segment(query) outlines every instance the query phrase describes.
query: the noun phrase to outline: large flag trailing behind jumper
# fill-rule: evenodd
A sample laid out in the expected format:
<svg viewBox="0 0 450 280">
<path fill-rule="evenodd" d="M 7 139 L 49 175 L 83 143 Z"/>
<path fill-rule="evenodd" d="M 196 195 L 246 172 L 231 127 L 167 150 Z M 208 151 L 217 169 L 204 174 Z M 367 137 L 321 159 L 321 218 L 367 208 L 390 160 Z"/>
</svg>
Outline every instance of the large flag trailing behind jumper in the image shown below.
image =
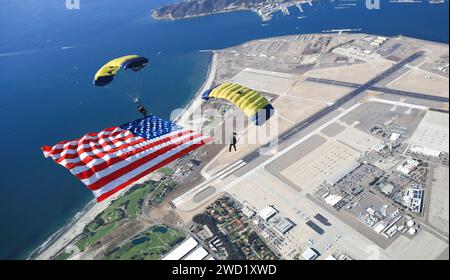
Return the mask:
<svg viewBox="0 0 450 280">
<path fill-rule="evenodd" d="M 70 141 L 61 141 L 52 147 L 46 146 L 42 147 L 45 157 L 50 157 L 57 163 L 65 167 L 80 180 L 92 191 L 98 202 L 102 201 L 118 191 L 130 185 L 146 175 L 200 147 L 212 139 L 200 133 L 185 129 L 168 121 L 150 114 L 150 116 L 116 127 L 107 128 L 98 133 L 89 133 L 78 139 Z"/>
</svg>

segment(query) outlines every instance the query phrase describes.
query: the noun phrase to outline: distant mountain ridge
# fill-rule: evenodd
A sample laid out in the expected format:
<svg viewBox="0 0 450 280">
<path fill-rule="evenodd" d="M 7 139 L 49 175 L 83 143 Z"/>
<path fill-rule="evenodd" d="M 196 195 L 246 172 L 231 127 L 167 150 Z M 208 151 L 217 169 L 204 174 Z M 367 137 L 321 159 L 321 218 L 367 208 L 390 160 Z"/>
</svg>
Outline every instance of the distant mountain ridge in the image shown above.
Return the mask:
<svg viewBox="0 0 450 280">
<path fill-rule="evenodd" d="M 290 0 L 189 0 L 163 6 L 153 11 L 153 17 L 157 19 L 180 19 L 201 16 L 216 13 L 240 10 L 253 10 L 257 13 L 256 9 L 265 5 L 281 3 L 294 2 Z"/>
</svg>

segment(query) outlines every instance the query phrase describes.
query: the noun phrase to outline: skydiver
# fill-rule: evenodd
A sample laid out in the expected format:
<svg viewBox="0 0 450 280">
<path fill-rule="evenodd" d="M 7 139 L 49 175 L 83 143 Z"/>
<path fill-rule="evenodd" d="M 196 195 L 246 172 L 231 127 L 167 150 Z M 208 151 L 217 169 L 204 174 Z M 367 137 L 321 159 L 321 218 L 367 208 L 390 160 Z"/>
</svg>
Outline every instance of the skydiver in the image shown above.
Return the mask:
<svg viewBox="0 0 450 280">
<path fill-rule="evenodd" d="M 149 116 L 148 115 L 148 111 L 142 106 L 144 105 L 139 104 L 137 110 L 145 117 Z"/>
<path fill-rule="evenodd" d="M 231 152 L 231 148 L 233 147 L 235 152 L 236 150 L 237 152 L 236 145 L 237 141 L 236 137 L 236 133 L 233 133 L 230 145 L 229 146 L 229 152 Z"/>
</svg>

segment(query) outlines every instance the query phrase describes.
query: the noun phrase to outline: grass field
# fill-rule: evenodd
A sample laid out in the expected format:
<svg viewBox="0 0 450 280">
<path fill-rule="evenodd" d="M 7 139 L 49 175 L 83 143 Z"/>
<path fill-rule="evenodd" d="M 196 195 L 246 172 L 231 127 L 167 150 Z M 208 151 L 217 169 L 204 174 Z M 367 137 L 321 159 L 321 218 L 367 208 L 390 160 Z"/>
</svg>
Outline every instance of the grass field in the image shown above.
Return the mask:
<svg viewBox="0 0 450 280">
<path fill-rule="evenodd" d="M 167 167 L 163 167 L 159 169 L 158 170 L 158 171 L 167 176 L 169 176 L 173 174 L 174 172 L 175 171 L 171 168 Z"/>
<path fill-rule="evenodd" d="M 152 227 L 148 230 L 132 239 L 128 242 L 112 251 L 109 255 L 106 256 L 106 259 L 117 260 L 158 260 L 160 258 L 177 244 L 184 240 L 186 236 L 183 232 L 160 225 Z"/>
<path fill-rule="evenodd" d="M 104 236 L 115 229 L 117 227 L 118 223 L 119 222 L 115 222 L 98 227 L 95 231 L 90 231 L 89 233 L 85 233 L 85 236 L 81 240 L 76 243 L 76 246 L 82 251 L 84 251 L 89 245 L 93 244 L 99 240 Z"/>
<path fill-rule="evenodd" d="M 151 181 L 141 185 L 137 185 L 132 188 L 123 196 L 114 201 L 101 215 L 105 222 L 114 221 L 120 220 L 126 217 L 132 219 L 137 218 L 141 213 L 141 207 L 144 200 L 146 196 L 155 190 L 160 183 Z"/>
<path fill-rule="evenodd" d="M 142 204 L 146 196 L 155 190 L 159 186 L 159 182 L 150 181 L 143 184 L 134 186 L 126 193 L 123 196 L 112 202 L 112 204 L 96 217 L 94 221 L 87 225 L 84 231 L 83 236 L 76 244 L 81 251 L 84 251 L 90 245 L 94 244 L 107 234 L 113 231 L 119 224 L 119 222 L 125 219 L 136 219 L 141 214 Z"/>
<path fill-rule="evenodd" d="M 69 258 L 72 254 L 73 253 L 68 253 L 64 252 L 60 254 L 54 259 L 57 260 L 65 260 Z"/>
<path fill-rule="evenodd" d="M 163 182 L 161 186 L 155 189 L 154 193 L 153 194 L 152 202 L 155 204 L 157 204 L 161 203 L 164 198 L 165 198 L 166 194 L 171 192 L 176 186 L 176 183 L 172 181 L 168 180 L 168 181 Z"/>
</svg>

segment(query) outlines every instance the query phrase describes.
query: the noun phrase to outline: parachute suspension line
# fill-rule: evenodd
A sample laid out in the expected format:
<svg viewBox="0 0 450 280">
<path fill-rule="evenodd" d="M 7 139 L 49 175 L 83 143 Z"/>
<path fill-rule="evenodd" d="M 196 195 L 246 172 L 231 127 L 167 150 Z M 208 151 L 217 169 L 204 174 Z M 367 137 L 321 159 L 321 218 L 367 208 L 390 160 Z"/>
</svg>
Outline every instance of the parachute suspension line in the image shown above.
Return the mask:
<svg viewBox="0 0 450 280">
<path fill-rule="evenodd" d="M 140 99 L 142 90 L 143 88 L 143 77 L 142 73 L 138 73 L 137 76 L 138 76 L 137 79 L 138 80 L 135 85 L 136 97 L 136 98 Z"/>
<path fill-rule="evenodd" d="M 139 100 L 141 97 L 141 93 L 143 86 L 143 82 L 142 77 L 138 77 L 134 83 L 130 86 L 130 89 L 127 94 L 130 98 Z"/>
<path fill-rule="evenodd" d="M 128 96 L 130 99 L 131 100 L 134 102 L 134 100 L 138 99 L 137 98 L 132 96 L 133 95 L 129 95 L 128 93 L 125 93 L 127 97 Z"/>
<path fill-rule="evenodd" d="M 126 93 L 122 92 L 120 92 L 112 88 L 111 87 L 111 92 L 119 96 L 128 100 L 128 99 L 132 101 L 133 102 L 137 102 L 134 100 L 138 99 Z"/>
<path fill-rule="evenodd" d="M 140 77 L 138 86 L 140 87 L 137 89 L 136 98 L 140 99 L 142 90 L 143 88 L 143 82 L 142 77 Z"/>
</svg>

